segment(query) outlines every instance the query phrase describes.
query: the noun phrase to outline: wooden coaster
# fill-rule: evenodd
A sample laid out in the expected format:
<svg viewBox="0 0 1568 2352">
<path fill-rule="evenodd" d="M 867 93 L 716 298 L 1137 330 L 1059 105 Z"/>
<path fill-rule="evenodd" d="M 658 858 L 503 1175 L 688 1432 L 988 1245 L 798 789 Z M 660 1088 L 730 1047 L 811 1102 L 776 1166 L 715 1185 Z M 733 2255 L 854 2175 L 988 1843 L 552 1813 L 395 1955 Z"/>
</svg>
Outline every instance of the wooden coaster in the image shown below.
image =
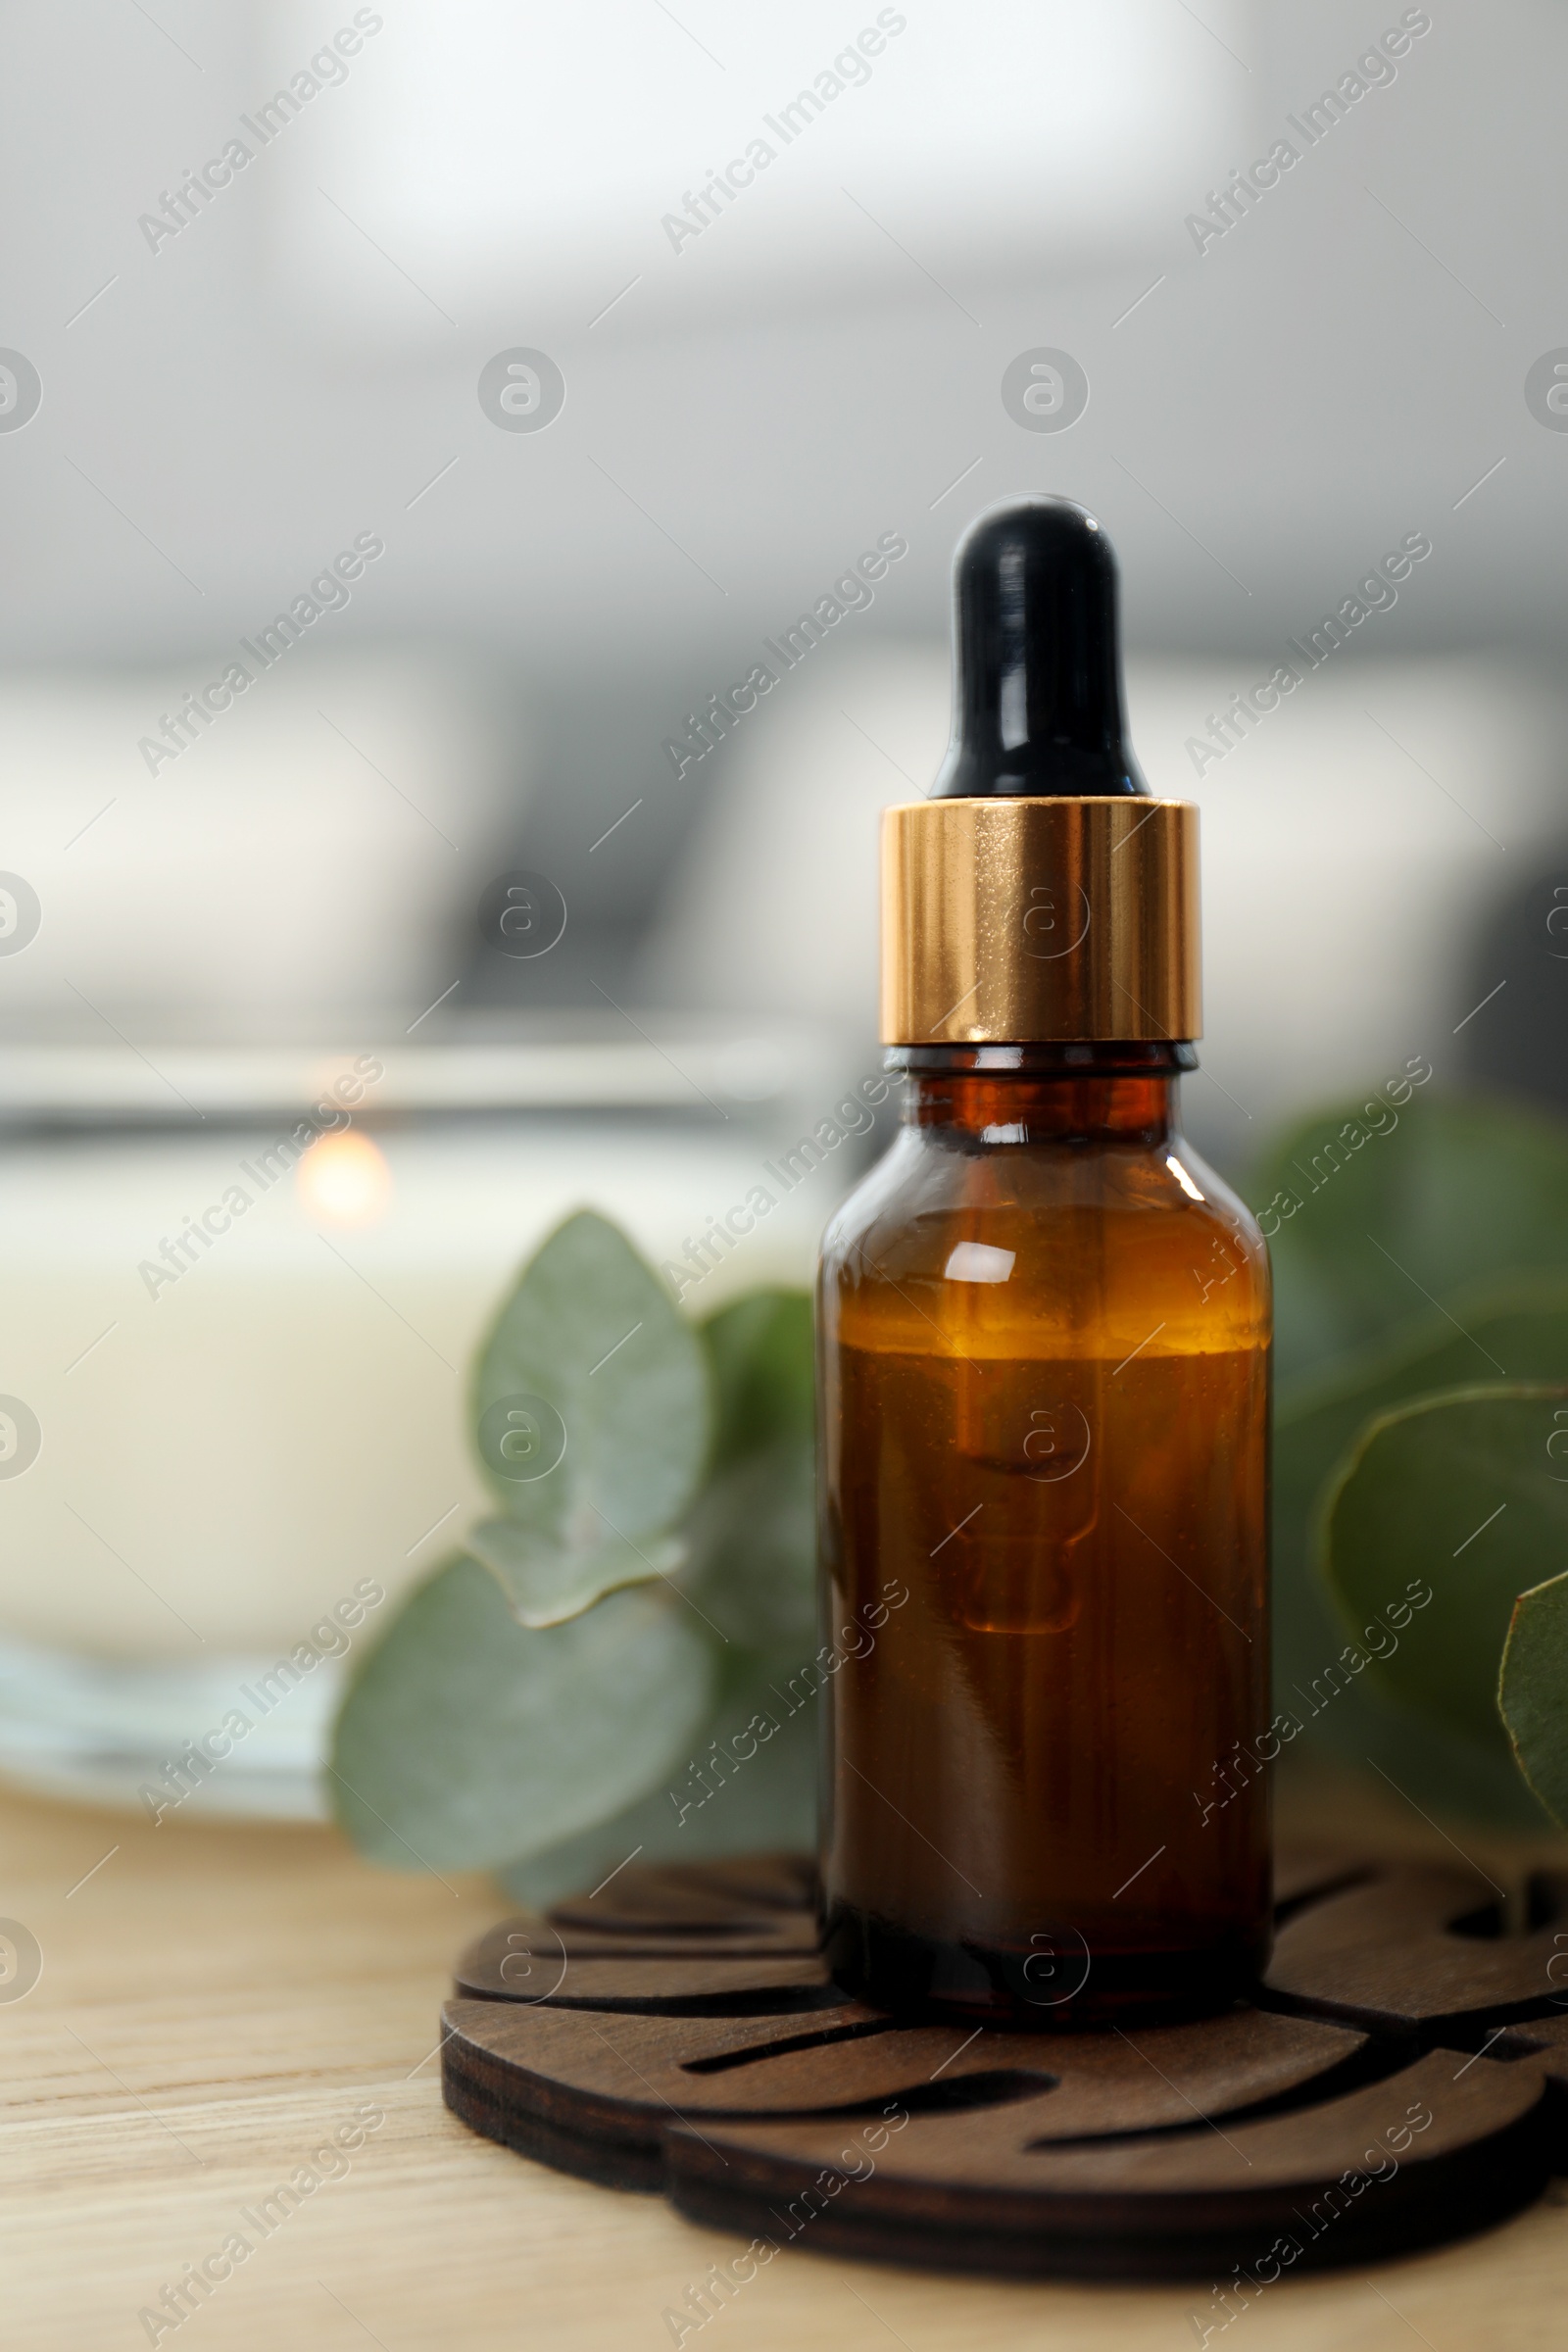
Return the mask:
<svg viewBox="0 0 1568 2352">
<path fill-rule="evenodd" d="M 1111 2278 L 1184 2277 L 1226 2282 L 1233 2300 L 1290 2269 L 1360 2262 L 1461 2236 L 1519 2211 L 1568 2160 L 1568 1933 L 1553 1929 L 1568 1882 L 1538 1878 L 1524 1892 L 1525 1932 L 1505 1935 L 1498 1889 L 1461 1870 L 1382 1867 L 1337 1853 L 1281 1856 L 1276 1958 L 1254 2004 L 1188 2025 L 1057 2035 L 904 2024 L 837 1992 L 816 1951 L 810 1865 L 796 1856 L 622 1870 L 599 1896 L 502 1921 L 464 1955 L 445 2016 L 444 2097 L 470 2127 L 527 2155 L 612 2186 L 662 2191 L 683 2214 L 752 2239 L 758 2262 L 782 2245 L 952 2270 Z"/>
</svg>

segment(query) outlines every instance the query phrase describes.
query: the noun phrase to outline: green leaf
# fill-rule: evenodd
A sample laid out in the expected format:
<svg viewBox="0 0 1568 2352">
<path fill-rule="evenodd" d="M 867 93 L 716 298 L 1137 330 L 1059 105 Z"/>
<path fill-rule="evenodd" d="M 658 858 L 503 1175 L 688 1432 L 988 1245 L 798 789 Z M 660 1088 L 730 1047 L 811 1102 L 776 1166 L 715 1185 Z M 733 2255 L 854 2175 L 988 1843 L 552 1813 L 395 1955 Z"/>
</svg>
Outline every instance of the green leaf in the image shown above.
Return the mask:
<svg viewBox="0 0 1568 2352">
<path fill-rule="evenodd" d="M 547 1851 L 511 1865 L 500 1875 L 506 1890 L 524 1903 L 543 1905 L 593 1886 L 636 1851 L 641 1862 L 705 1860 L 751 1852 L 810 1849 L 815 1843 L 817 1704 L 804 1703 L 791 1715 L 789 1701 L 752 1667 L 731 1682 L 674 1775 L 624 1812 Z M 760 1713 L 779 1728 L 720 1780 L 710 1759 L 701 1780 L 691 1769 L 710 1753 L 714 1740 L 726 1751 Z"/>
<path fill-rule="evenodd" d="M 1398 1109 L 1380 1097 L 1316 1116 L 1282 1139 L 1249 1190 L 1270 1234 L 1275 1278 L 1278 1370 L 1285 1379 L 1382 1341 L 1465 1286 L 1505 1276 L 1568 1271 L 1568 1127 L 1554 1117 L 1499 1102 L 1417 1096 Z"/>
<path fill-rule="evenodd" d="M 623 1808 L 683 1762 L 711 1708 L 716 1674 L 713 1647 L 672 1595 L 614 1592 L 587 1613 L 549 1631 L 527 1631 L 513 1616 L 494 1577 L 472 1559 L 459 1556 L 416 1591 L 353 1680 L 338 1718 L 330 1768 L 338 1820 L 359 1848 L 376 1860 L 405 1868 L 484 1867 L 551 1846 Z"/>
<path fill-rule="evenodd" d="M 775 1656 L 801 1657 L 812 1646 L 815 1623 L 813 1456 L 808 1444 L 787 1438 L 737 1462 L 714 1481 L 700 1501 L 688 1527 L 694 1563 L 685 1587 L 704 1613 L 732 1643 Z"/>
<path fill-rule="evenodd" d="M 1515 1602 L 1499 1675 L 1498 1703 L 1520 1771 L 1536 1794 L 1559 1825 L 1568 1826 L 1568 1574 L 1561 1574 L 1522 1593 Z"/>
<path fill-rule="evenodd" d="M 793 1437 L 809 1445 L 814 1421 L 814 1351 L 811 1298 L 806 1291 L 764 1288 L 738 1298 L 699 1326 L 710 1359 L 719 1418 L 713 1447 L 713 1467 L 720 1468 L 776 1440 Z"/>
<path fill-rule="evenodd" d="M 612 1591 L 673 1575 L 685 1562 L 688 1547 L 680 1537 L 649 1537 L 643 1545 L 633 1545 L 606 1527 L 601 1544 L 588 1550 L 563 1550 L 511 1518 L 482 1522 L 467 1536 L 467 1550 L 497 1577 L 521 1626 L 538 1629 L 560 1625 L 579 1615 Z"/>
<path fill-rule="evenodd" d="M 1363 1351 L 1324 1374 L 1280 1389 L 1274 1433 L 1274 1573 L 1276 1676 L 1283 1685 L 1309 1677 L 1335 1650 L 1336 1628 L 1316 1569 L 1318 1524 L 1328 1483 L 1365 1422 L 1396 1405 L 1451 1388 L 1498 1381 L 1568 1382 L 1568 1284 L 1535 1282 L 1528 1291 L 1492 1286 L 1454 1298 L 1451 1315 L 1433 1313 L 1396 1340 Z M 1354 1752 L 1365 1748 L 1364 1726 L 1348 1723 L 1351 1710 L 1339 1709 L 1331 1727 Z"/>
<path fill-rule="evenodd" d="M 1524 1384 L 1503 1389 L 1456 1391 L 1397 1408 L 1370 1423 L 1330 1498 L 1324 1533 L 1325 1573 L 1361 1651 L 1374 1653 L 1364 1671 L 1404 1703 L 1481 1746 L 1507 1753 L 1496 1700 L 1498 1666 L 1516 1595 L 1568 1565 L 1568 1460 L 1567 1387 Z M 1401 1627 L 1398 1606 L 1419 1588 L 1433 1596 Z"/>
<path fill-rule="evenodd" d="M 634 1545 L 670 1529 L 692 1501 L 709 1449 L 711 1410 L 707 1354 L 657 1277 L 613 1224 L 583 1210 L 559 1227 L 529 1262 L 480 1354 L 472 1401 L 480 1459 L 487 1481 L 509 1516 L 564 1554 L 594 1555 L 606 1542 L 606 1529 Z M 516 1474 L 508 1474 L 508 1448 L 516 1453 Z"/>
<path fill-rule="evenodd" d="M 762 1289 L 731 1302 L 700 1327 L 712 1363 L 719 1415 L 711 1482 L 698 1503 L 689 1527 L 693 1563 L 685 1583 L 697 1603 L 732 1644 L 793 1658 L 810 1647 L 814 1626 L 814 1349 L 811 1298 L 804 1291 Z"/>
</svg>

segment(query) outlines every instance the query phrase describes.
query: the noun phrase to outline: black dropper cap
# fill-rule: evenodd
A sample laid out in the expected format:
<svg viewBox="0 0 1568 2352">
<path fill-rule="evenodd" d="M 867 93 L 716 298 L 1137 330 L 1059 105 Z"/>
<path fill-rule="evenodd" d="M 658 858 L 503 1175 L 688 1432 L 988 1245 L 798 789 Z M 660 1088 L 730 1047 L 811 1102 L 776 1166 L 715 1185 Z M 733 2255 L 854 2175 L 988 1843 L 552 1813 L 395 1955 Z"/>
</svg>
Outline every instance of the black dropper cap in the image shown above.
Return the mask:
<svg viewBox="0 0 1568 2352">
<path fill-rule="evenodd" d="M 1097 518 L 1069 499 L 1041 495 L 1000 505 L 980 516 L 961 540 L 955 559 L 955 717 L 953 738 L 932 798 L 1136 796 L 1149 790 L 1125 738 L 1117 619 L 1117 569 L 1113 552 Z"/>
</svg>

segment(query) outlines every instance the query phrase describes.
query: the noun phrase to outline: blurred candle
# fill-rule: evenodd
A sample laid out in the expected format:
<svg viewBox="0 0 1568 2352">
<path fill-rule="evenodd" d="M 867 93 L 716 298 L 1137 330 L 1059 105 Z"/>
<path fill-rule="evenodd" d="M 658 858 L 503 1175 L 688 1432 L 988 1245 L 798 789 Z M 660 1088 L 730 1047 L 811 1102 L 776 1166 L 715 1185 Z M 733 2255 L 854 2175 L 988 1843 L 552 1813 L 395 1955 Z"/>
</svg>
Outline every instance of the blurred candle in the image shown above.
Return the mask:
<svg viewBox="0 0 1568 2352">
<path fill-rule="evenodd" d="M 537 1116 L 434 1120 L 325 1135 L 298 1158 L 279 1153 L 276 1135 L 232 1131 L 24 1141 L 0 1149 L 0 1415 L 14 1398 L 38 1429 L 0 1460 L 0 1633 L 108 1657 L 192 1661 L 287 1645 L 368 1575 L 393 1592 L 433 1566 L 486 1505 L 466 1433 L 466 1375 L 472 1352 L 521 1263 L 559 1219 L 585 1202 L 619 1221 L 653 1262 L 683 1255 L 684 1240 L 748 1194 L 777 1137 L 736 1122 L 721 1132 L 660 1120 Z M 828 1165 L 791 1191 L 684 1303 L 699 1315 L 753 1282 L 808 1280 L 817 1232 L 850 1173 Z"/>
</svg>

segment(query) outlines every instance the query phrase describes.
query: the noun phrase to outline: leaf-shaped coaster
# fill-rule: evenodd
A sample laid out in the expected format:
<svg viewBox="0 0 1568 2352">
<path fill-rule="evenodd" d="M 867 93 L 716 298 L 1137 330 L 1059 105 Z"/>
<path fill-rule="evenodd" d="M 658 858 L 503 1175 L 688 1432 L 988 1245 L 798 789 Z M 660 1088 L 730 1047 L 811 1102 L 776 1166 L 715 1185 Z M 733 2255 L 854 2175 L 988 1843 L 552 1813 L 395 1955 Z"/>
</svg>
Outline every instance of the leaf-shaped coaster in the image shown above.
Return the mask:
<svg viewBox="0 0 1568 2352">
<path fill-rule="evenodd" d="M 698 2294 L 663 2317 L 683 2342 L 787 2243 L 845 2256 L 1014 2276 L 1188 2277 L 1201 2281 L 1192 2327 L 1208 2342 L 1287 2271 L 1366 2262 L 1471 2233 L 1528 2205 L 1562 2162 L 1562 2019 L 1539 1992 L 1527 2023 L 1500 2032 L 1532 1986 L 1545 1986 L 1550 1928 L 1522 1936 L 1459 1934 L 1487 1883 L 1456 1870 L 1386 1872 L 1349 1853 L 1286 1860 L 1281 1880 L 1297 1888 L 1280 1946 L 1288 1988 L 1196 2021 L 1057 2034 L 902 2019 L 836 1992 L 822 1955 L 804 1951 L 806 1870 L 790 1888 L 783 1857 L 655 1870 L 634 1859 L 581 1901 L 500 1922 L 459 1962 L 459 1997 L 445 2010 L 442 2066 L 446 2103 L 472 2128 L 546 2163 L 617 2186 L 662 2190 L 680 2211 L 750 2241 L 710 2303 Z M 1301 2014 L 1348 2004 L 1369 2017 Z"/>
<path fill-rule="evenodd" d="M 330 1770 L 338 1818 L 362 1852 L 398 1867 L 484 1867 L 546 1848 L 615 1812 L 684 1764 L 713 1700 L 714 1647 L 673 1595 L 635 1591 L 612 1593 L 590 1612 L 545 1632 L 519 1626 L 492 1574 L 465 1556 L 443 1567 L 416 1593 L 359 1670 L 339 1716 Z"/>
</svg>

